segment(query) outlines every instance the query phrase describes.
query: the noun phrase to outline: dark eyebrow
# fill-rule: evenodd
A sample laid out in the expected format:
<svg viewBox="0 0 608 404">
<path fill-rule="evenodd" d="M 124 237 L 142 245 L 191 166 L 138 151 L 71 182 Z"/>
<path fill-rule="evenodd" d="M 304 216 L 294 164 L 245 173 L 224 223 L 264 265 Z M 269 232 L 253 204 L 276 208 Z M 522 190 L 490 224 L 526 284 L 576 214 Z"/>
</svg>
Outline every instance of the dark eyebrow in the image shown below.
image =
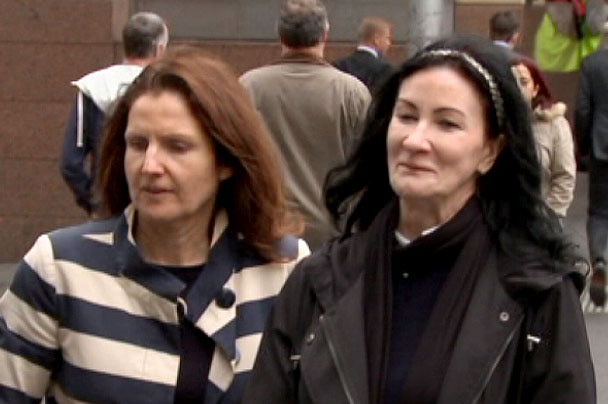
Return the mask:
<svg viewBox="0 0 608 404">
<path fill-rule="evenodd" d="M 125 137 L 142 136 L 146 136 L 136 131 L 129 131 L 125 130 L 124 135 Z"/>
<path fill-rule="evenodd" d="M 398 98 L 395 105 L 396 107 L 398 104 L 402 104 L 403 105 L 417 110 L 418 109 L 416 105 L 412 102 L 404 98 Z"/>
<path fill-rule="evenodd" d="M 444 108 L 440 108 L 434 111 L 436 113 L 455 113 L 464 117 L 465 115 L 466 114 L 462 111 L 456 108 L 446 107 L 442 107 Z"/>
<path fill-rule="evenodd" d="M 456 108 L 450 107 L 441 107 L 439 108 L 434 110 L 433 113 L 455 113 L 462 116 L 465 116 L 464 112 Z M 398 103 L 413 109 L 418 110 L 418 108 L 415 103 L 412 102 L 405 98 L 398 98 L 396 102 L 396 107 Z"/>
</svg>

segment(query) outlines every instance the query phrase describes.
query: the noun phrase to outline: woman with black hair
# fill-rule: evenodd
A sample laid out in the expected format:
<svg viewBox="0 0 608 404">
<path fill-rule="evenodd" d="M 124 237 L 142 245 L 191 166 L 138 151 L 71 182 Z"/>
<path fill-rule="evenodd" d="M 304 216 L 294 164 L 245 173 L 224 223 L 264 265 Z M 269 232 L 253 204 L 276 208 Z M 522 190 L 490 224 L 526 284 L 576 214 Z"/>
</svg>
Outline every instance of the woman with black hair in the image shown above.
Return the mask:
<svg viewBox="0 0 608 404">
<path fill-rule="evenodd" d="M 325 191 L 326 205 L 337 220 L 348 214 L 344 234 L 298 265 L 280 295 L 266 329 L 244 403 L 287 403 L 591 403 L 595 403 L 595 380 L 579 295 L 585 281 L 554 214 L 541 200 L 541 172 L 534 145 L 529 112 L 503 52 L 483 38 L 454 37 L 434 43 L 403 64 L 376 95 L 360 145 L 346 165 L 330 172 Z"/>
</svg>

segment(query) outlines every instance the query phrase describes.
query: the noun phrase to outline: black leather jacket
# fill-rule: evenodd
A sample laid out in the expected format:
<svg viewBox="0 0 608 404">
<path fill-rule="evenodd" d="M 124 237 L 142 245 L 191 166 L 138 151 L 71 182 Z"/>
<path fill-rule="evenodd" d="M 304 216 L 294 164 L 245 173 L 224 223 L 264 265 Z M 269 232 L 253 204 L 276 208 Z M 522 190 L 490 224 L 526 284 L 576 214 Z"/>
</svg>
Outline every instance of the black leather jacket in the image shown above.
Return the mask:
<svg viewBox="0 0 608 404">
<path fill-rule="evenodd" d="M 507 265 L 522 265 L 511 272 L 510 279 L 500 279 L 498 272 L 500 255 L 494 248 L 479 279 L 467 310 L 439 396 L 438 404 L 557 403 L 596 403 L 596 394 L 594 374 L 584 321 L 579 301 L 580 273 L 575 270 L 559 273 L 536 263 L 526 264 L 507 261 Z M 366 248 L 373 248 L 375 237 L 363 231 L 345 240 L 336 240 L 300 263 L 288 281 L 278 299 L 264 336 L 244 403 L 269 403 L 362 404 L 369 403 L 369 392 L 363 316 L 363 290 L 361 258 Z M 525 303 L 513 297 L 521 292 L 534 296 Z"/>
</svg>

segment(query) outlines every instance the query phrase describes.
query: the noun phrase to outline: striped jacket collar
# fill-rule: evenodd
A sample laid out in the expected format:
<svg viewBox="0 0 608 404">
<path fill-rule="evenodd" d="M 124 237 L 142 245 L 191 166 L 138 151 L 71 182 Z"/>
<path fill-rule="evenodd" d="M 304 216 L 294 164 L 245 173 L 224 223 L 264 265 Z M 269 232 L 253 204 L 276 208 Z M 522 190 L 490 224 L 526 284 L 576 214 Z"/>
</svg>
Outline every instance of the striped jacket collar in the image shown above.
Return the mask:
<svg viewBox="0 0 608 404">
<path fill-rule="evenodd" d="M 114 237 L 120 274 L 132 280 L 168 300 L 181 304 L 185 318 L 213 339 L 217 346 L 221 348 L 230 361 L 239 361 L 239 356 L 235 344 L 237 338 L 236 319 L 236 301 L 229 307 L 220 307 L 217 303 L 219 293 L 226 292 L 238 295 L 233 280 L 233 274 L 245 267 L 261 265 L 266 261 L 244 247 L 237 234 L 228 227 L 228 217 L 226 211 L 219 211 L 215 218 L 210 251 L 205 268 L 185 297 L 179 297 L 185 286 L 183 282 L 161 268 L 145 263 L 135 243 L 132 231 L 135 214 L 133 207 L 129 205 L 115 230 Z"/>
</svg>

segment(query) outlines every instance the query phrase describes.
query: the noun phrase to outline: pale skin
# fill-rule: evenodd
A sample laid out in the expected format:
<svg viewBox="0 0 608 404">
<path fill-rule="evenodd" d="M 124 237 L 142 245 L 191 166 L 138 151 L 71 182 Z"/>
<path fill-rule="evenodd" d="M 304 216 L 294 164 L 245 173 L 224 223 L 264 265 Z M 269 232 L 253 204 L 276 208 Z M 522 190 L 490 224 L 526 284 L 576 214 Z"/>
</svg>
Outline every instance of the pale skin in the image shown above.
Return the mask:
<svg viewBox="0 0 608 404">
<path fill-rule="evenodd" d="M 375 33 L 371 42 L 369 45 L 379 50 L 381 54 L 386 54 L 392 42 L 392 36 L 390 27 L 386 27 L 380 32 Z"/>
<path fill-rule="evenodd" d="M 523 64 L 518 64 L 512 67 L 513 72 L 518 81 L 521 90 L 524 97 L 531 106 L 532 101 L 537 94 L 539 90 L 539 86 L 535 83 L 527 66 Z"/>
<path fill-rule="evenodd" d="M 133 104 L 129 113 L 125 137 L 126 141 L 125 170 L 130 196 L 136 212 L 136 226 L 134 230 L 134 237 L 146 261 L 164 265 L 187 266 L 196 265 L 207 262 L 212 222 L 215 209 L 215 202 L 220 182 L 230 177 L 232 173 L 230 168 L 217 163 L 213 141 L 193 116 L 182 96 L 175 92 L 163 91 L 159 93 L 147 93 L 139 97 Z"/>
<path fill-rule="evenodd" d="M 520 41 L 521 37 L 521 33 L 517 32 L 512 35 L 512 37 L 508 40 L 508 44 L 509 44 L 511 49 L 514 49 L 516 45 L 517 46 Z"/>
<path fill-rule="evenodd" d="M 458 73 L 447 67 L 432 67 L 415 73 L 402 82 L 388 130 L 387 140 L 388 166 L 390 184 L 399 199 L 399 221 L 397 230 L 410 239 L 415 239 L 424 231 L 447 222 L 459 211 L 476 191 L 478 177 L 490 170 L 502 148 L 503 136 L 490 137 L 486 133 L 485 112 L 478 93 L 474 87 Z"/>
</svg>

